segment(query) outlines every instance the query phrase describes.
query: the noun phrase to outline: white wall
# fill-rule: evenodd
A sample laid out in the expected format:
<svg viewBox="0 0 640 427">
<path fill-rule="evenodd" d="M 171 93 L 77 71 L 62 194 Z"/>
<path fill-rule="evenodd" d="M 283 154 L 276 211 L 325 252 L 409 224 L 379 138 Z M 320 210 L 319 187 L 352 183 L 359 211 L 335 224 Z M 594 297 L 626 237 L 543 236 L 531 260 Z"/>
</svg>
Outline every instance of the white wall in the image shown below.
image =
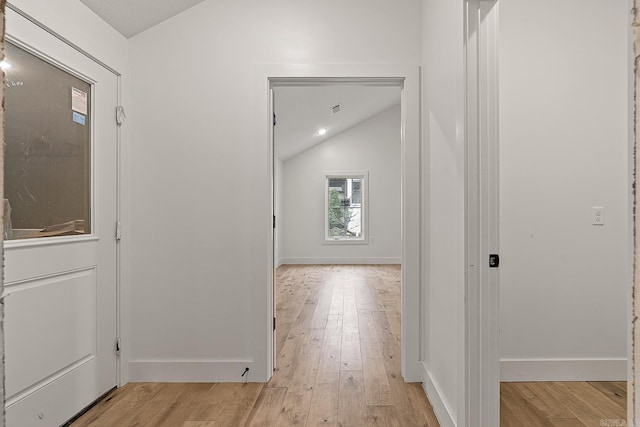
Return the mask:
<svg viewBox="0 0 640 427">
<path fill-rule="evenodd" d="M 467 425 L 464 416 L 464 244 L 464 166 L 463 17 L 463 1 L 425 0 L 423 4 L 423 142 L 424 200 L 430 201 L 423 211 L 430 212 L 429 225 L 423 229 L 424 260 L 423 265 L 423 323 L 426 327 L 423 338 L 424 351 L 424 384 L 442 426 Z"/>
<path fill-rule="evenodd" d="M 285 198 L 284 191 L 284 182 L 283 178 L 284 172 L 284 165 L 283 161 L 277 158 L 274 158 L 274 209 L 277 220 L 277 224 L 274 239 L 274 255 L 276 268 L 282 264 L 284 240 L 284 226 L 286 219 L 284 212 L 284 202 Z"/>
<path fill-rule="evenodd" d="M 308 4 L 293 0 L 251 1 L 209 0 L 131 39 L 135 125 L 132 149 L 133 246 L 132 261 L 132 348 L 131 376 L 132 380 L 238 380 L 245 366 L 251 367 L 249 381 L 266 379 L 266 321 L 254 315 L 262 309 L 270 263 L 267 257 L 270 218 L 260 217 L 269 207 L 267 144 L 254 135 L 251 121 L 255 94 L 256 64 L 420 63 L 420 0 L 362 0 L 347 2 L 332 0 Z"/>
<path fill-rule="evenodd" d="M 399 105 L 366 120 L 284 162 L 284 210 L 285 220 L 281 223 L 284 229 L 284 263 L 345 263 L 349 264 L 366 263 L 401 263 L 401 161 L 400 156 L 401 114 Z M 357 172 L 368 172 L 368 197 L 365 202 L 368 207 L 367 244 L 324 244 L 325 206 L 325 187 L 324 174 L 332 172 L 342 173 Z"/>
<path fill-rule="evenodd" d="M 627 290 L 630 285 L 629 222 L 628 116 L 627 37 L 628 5 L 626 1 L 603 2 L 595 0 L 537 1 L 512 0 L 501 2 L 500 31 L 500 159 L 501 308 L 500 335 L 503 380 L 620 380 L 626 377 Z M 592 206 L 605 207 L 605 226 L 592 226 Z"/>
</svg>

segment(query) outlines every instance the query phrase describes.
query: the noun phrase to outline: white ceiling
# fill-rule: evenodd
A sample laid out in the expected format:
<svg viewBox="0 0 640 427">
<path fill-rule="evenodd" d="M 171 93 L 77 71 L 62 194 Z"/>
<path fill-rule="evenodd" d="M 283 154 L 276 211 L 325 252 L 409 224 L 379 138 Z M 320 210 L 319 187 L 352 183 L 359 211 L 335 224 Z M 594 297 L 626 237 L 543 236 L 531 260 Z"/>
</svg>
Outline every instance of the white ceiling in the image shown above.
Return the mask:
<svg viewBox="0 0 640 427">
<path fill-rule="evenodd" d="M 350 86 L 323 86 L 321 87 L 275 87 L 274 92 L 274 107 L 277 118 L 277 125 L 274 132 L 274 140 L 275 156 L 284 161 L 334 136 L 391 107 L 400 103 L 400 87 Z M 342 105 L 339 113 L 332 115 L 331 108 L 338 104 Z M 322 136 L 316 134 L 320 128 L 327 128 L 327 133 Z"/>
<path fill-rule="evenodd" d="M 105 21 L 127 38 L 131 37 L 177 14 L 205 0 L 91 0 L 82 0 L 80 1 L 88 7 Z"/>
<path fill-rule="evenodd" d="M 297 87 L 276 87 L 275 103 L 278 122 L 276 133 L 275 155 L 282 160 L 286 160 L 391 107 L 400 103 L 400 89 L 396 87 L 352 86 Z M 205 0 L 80 0 L 89 8 L 124 36 L 129 38 Z M 332 116 L 331 107 L 341 103 L 341 112 Z M 327 134 L 322 137 L 317 134 L 318 128 L 327 128 Z"/>
</svg>

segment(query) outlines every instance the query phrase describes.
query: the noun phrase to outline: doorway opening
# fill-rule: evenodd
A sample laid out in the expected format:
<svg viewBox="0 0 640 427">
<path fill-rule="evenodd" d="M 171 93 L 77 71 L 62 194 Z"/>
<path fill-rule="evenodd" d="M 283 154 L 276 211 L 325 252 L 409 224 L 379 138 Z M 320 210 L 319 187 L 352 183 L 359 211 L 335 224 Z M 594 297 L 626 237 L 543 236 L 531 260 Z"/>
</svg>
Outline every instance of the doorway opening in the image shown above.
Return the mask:
<svg viewBox="0 0 640 427">
<path fill-rule="evenodd" d="M 273 245 L 275 334 L 274 347 L 275 364 L 294 322 L 299 329 L 304 322 L 296 322 L 298 316 L 306 317 L 295 303 L 306 276 L 314 276 L 324 284 L 312 286 L 311 294 L 302 299 L 310 299 L 324 309 L 317 287 L 332 287 L 338 281 L 338 290 L 331 298 L 329 313 L 344 315 L 340 320 L 355 321 L 355 333 L 341 328 L 345 347 L 342 356 L 344 369 L 360 357 L 357 313 L 350 313 L 356 306 L 356 291 L 361 305 L 374 303 L 372 298 L 378 291 L 354 286 L 355 282 L 365 283 L 366 270 L 351 268 L 350 280 L 343 281 L 346 271 L 343 267 L 325 276 L 317 265 L 389 265 L 400 266 L 402 250 L 401 213 L 401 87 L 396 85 L 375 86 L 358 84 L 307 84 L 303 86 L 274 86 L 272 90 L 273 118 L 273 192 L 274 222 Z M 397 320 L 400 321 L 400 286 L 396 293 L 388 289 L 379 291 L 397 298 Z M 337 308 L 344 301 L 346 289 L 346 311 Z M 306 268 L 288 267 L 305 264 Z M 401 284 L 399 267 L 397 283 Z"/>
<path fill-rule="evenodd" d="M 531 425 L 547 425 L 557 419 L 578 424 L 594 421 L 609 422 L 625 419 L 628 337 L 631 278 L 631 204 L 628 83 L 623 77 L 628 64 L 628 26 L 625 4 L 601 9 L 596 3 L 581 3 L 586 19 L 575 20 L 569 10 L 554 7 L 553 20 L 537 14 L 540 4 L 467 0 L 467 149 L 471 163 L 478 166 L 469 173 L 470 214 L 480 225 L 478 234 L 469 234 L 470 259 L 485 269 L 471 275 L 468 283 L 470 380 L 467 390 L 469 419 L 481 419 L 480 425 L 509 425 L 515 418 L 531 420 Z M 564 32 L 567 22 L 574 19 L 574 31 L 595 25 L 599 28 L 578 44 Z M 526 24 L 544 18 L 548 43 L 528 37 L 536 31 Z M 487 269 L 488 255 L 499 251 L 503 262 L 498 269 Z M 604 225 L 598 214 L 606 204 L 613 215 Z M 607 135 L 607 147 L 602 149 L 600 135 Z M 590 169 L 601 171 L 595 180 L 589 173 Z M 587 52 L 580 50 L 585 43 L 595 47 Z M 587 112 L 579 108 L 587 101 L 591 107 Z M 537 60 L 523 65 L 525 56 Z M 612 85 L 607 75 L 619 76 Z M 561 62 L 562 71 L 551 65 Z M 584 79 L 587 92 L 578 81 Z"/>
<path fill-rule="evenodd" d="M 407 381 L 419 381 L 419 296 L 420 276 L 419 271 L 420 247 L 418 234 L 406 236 L 407 226 L 419 231 L 420 194 L 419 189 L 419 111 L 418 68 L 378 66 L 325 67 L 321 71 L 305 70 L 304 74 L 297 70 L 290 74 L 282 70 L 267 75 L 269 99 L 268 117 L 270 126 L 269 139 L 271 204 L 269 216 L 274 216 L 270 238 L 268 300 L 267 311 L 270 319 L 276 317 L 276 305 L 275 272 L 280 264 L 362 264 L 402 264 L 401 275 L 402 288 L 399 292 L 402 306 L 401 353 L 401 376 Z M 389 201 L 395 198 L 400 206 L 399 219 L 394 236 L 400 249 L 393 255 L 385 255 L 381 252 L 365 254 L 366 249 L 376 248 L 386 231 L 375 232 L 380 220 L 377 213 L 371 216 L 371 204 L 380 204 L 382 196 L 375 195 L 374 203 L 371 186 L 376 181 L 376 187 L 385 186 L 385 181 L 378 182 L 378 172 L 371 174 L 364 167 L 330 166 L 321 167 L 308 188 L 301 188 L 298 180 L 277 181 L 284 168 L 277 142 L 283 118 L 278 106 L 279 97 L 288 92 L 334 90 L 340 87 L 356 92 L 375 88 L 379 93 L 395 91 L 397 100 L 376 111 L 360 112 L 362 122 L 369 115 L 379 115 L 379 120 L 369 120 L 375 124 L 384 118 L 385 114 L 399 117 L 396 136 L 399 145 L 398 162 L 400 184 L 393 190 L 387 190 Z M 318 198 L 313 201 L 314 225 L 308 214 L 275 216 L 285 205 L 278 207 L 277 190 L 278 185 L 287 186 L 289 191 L 309 197 L 312 192 Z M 315 246 L 322 253 L 283 257 L 283 243 L 290 243 L 281 225 L 291 219 L 304 235 L 296 244 L 304 246 L 312 240 Z M 272 377 L 276 363 L 277 328 L 279 320 L 273 319 L 275 328 L 268 333 L 268 353 L 267 379 Z M 351 101 L 338 101 L 325 107 L 327 115 L 339 115 L 350 107 Z M 357 148 L 354 144 L 352 154 L 364 157 L 370 154 L 364 145 Z M 311 130 L 311 137 L 318 137 L 320 128 L 330 136 L 329 124 Z M 306 152 L 321 151 L 317 141 L 312 140 Z M 297 154 L 293 163 L 304 163 L 301 159 L 310 154 Z M 334 137 L 348 134 L 347 126 L 338 130 Z M 308 171 L 305 166 L 296 165 L 289 168 Z M 347 252 L 361 250 L 360 255 L 347 256 Z M 295 109 L 299 110 L 306 104 L 303 98 Z M 305 204 L 312 206 L 310 202 L 291 207 L 294 211 Z M 381 77 L 371 75 L 377 68 Z M 353 74 L 358 77 L 335 77 Z M 286 73 L 282 78 L 272 75 Z"/>
<path fill-rule="evenodd" d="M 393 399 L 392 388 L 406 386 L 411 392 L 420 391 L 418 384 L 405 384 L 401 372 L 402 257 L 403 253 L 402 202 L 402 82 L 327 82 L 310 80 L 301 85 L 275 83 L 271 88 L 273 113 L 272 154 L 272 198 L 274 220 L 273 241 L 273 311 L 275 315 L 273 348 L 275 371 L 268 386 L 301 388 L 299 392 L 310 408 L 306 415 L 311 421 L 321 405 L 338 407 L 346 388 L 362 389 L 363 412 L 344 405 L 344 412 L 333 414 L 344 421 L 367 416 L 367 405 L 386 411 L 405 403 Z M 422 391 L 422 404 L 429 405 Z M 410 424 L 427 420 L 406 420 Z"/>
</svg>

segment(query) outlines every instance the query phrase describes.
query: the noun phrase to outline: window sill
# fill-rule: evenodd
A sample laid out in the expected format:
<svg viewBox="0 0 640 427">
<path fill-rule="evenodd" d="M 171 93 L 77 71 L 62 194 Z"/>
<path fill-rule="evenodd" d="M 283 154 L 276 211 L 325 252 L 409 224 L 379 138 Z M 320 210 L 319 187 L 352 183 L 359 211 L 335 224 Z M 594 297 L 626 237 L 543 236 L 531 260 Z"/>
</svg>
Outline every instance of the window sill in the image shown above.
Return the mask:
<svg viewBox="0 0 640 427">
<path fill-rule="evenodd" d="M 369 244 L 368 239 L 326 239 L 321 243 L 324 245 L 367 245 Z"/>
<path fill-rule="evenodd" d="M 98 241 L 99 239 L 96 235 L 90 234 L 85 235 L 71 236 L 44 237 L 38 238 L 3 240 L 4 249 L 7 250 L 17 249 L 27 247 L 48 246 L 65 244 Z"/>
</svg>

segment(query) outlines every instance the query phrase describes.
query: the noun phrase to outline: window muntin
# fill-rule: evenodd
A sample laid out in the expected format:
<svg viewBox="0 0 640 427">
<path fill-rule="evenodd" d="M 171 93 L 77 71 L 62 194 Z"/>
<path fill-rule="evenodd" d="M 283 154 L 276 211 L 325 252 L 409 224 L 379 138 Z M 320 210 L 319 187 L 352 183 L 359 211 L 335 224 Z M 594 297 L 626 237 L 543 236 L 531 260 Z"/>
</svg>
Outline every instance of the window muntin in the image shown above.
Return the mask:
<svg viewBox="0 0 640 427">
<path fill-rule="evenodd" d="M 366 174 L 357 174 L 325 175 L 325 241 L 365 241 L 366 231 L 366 199 L 365 195 L 366 183 Z"/>
<path fill-rule="evenodd" d="M 5 71 L 5 134 L 4 211 L 5 225 L 4 234 L 6 240 L 91 234 L 91 128 L 92 116 L 91 84 L 15 45 L 6 42 Z"/>
</svg>

